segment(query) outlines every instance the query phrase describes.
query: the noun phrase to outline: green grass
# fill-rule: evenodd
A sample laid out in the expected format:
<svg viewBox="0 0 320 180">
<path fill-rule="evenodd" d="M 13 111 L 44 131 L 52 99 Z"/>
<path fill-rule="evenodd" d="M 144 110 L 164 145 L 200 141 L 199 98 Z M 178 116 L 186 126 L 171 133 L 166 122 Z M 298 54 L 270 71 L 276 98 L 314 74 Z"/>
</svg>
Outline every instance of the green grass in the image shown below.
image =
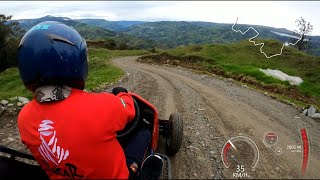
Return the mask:
<svg viewBox="0 0 320 180">
<path fill-rule="evenodd" d="M 196 46 L 182 46 L 168 51 L 169 54 L 175 56 L 199 56 L 207 59 L 206 62 L 202 62 L 202 65 L 208 68 L 217 67 L 227 72 L 235 74 L 241 74 L 250 76 L 266 84 L 279 84 L 286 87 L 290 87 L 290 83 L 281 81 L 266 75 L 259 70 L 259 68 L 266 69 L 268 68 L 280 70 L 288 75 L 301 77 L 304 81 L 298 88 L 300 92 L 316 98 L 320 103 L 320 57 L 312 56 L 298 51 L 291 47 L 284 47 L 282 55 L 267 59 L 264 55 L 260 53 L 260 46 L 255 46 L 251 43 L 247 41 L 243 41 L 235 44 L 215 45 L 205 45 L 200 48 Z M 282 43 L 272 40 L 262 40 L 266 43 L 263 49 L 268 56 L 279 53 L 282 46 Z"/>
<path fill-rule="evenodd" d="M 110 61 L 111 58 L 123 56 L 139 55 L 146 54 L 148 51 L 138 50 L 111 50 L 101 49 L 89 48 L 89 73 L 85 89 L 91 91 L 99 85 L 103 83 L 116 81 L 124 74 L 122 70 L 112 65 Z M 19 76 L 18 68 L 10 68 L 0 73 L 0 99 L 6 99 L 17 96 L 24 96 L 22 97 L 32 98 L 32 94 L 25 88 Z"/>
<path fill-rule="evenodd" d="M 111 64 L 110 59 L 115 58 L 113 57 L 130 56 L 146 54 L 147 52 L 148 51 L 140 50 L 108 50 L 101 48 L 90 48 L 89 51 L 89 75 L 86 84 L 86 89 L 88 90 L 92 90 L 98 86 L 99 85 L 106 82 L 113 82 L 117 81 L 120 77 L 124 75 L 124 72 L 120 69 Z"/>
<path fill-rule="evenodd" d="M 22 96 L 26 97 L 30 99 L 32 96 L 32 95 L 24 86 L 20 78 L 19 73 L 17 68 L 10 68 L 0 73 L 0 100 L 5 99 L 9 99 L 7 98 L 18 96 Z"/>
<path fill-rule="evenodd" d="M 303 108 L 307 106 L 308 105 L 309 105 L 308 103 L 297 100 L 290 97 L 288 97 L 282 94 L 277 93 L 267 92 L 267 96 L 272 97 L 274 97 L 280 101 L 285 101 L 293 103 L 298 107 Z M 247 85 L 250 89 L 256 89 L 256 90 L 257 91 L 263 94 L 265 93 L 265 90 L 263 90 L 257 89 L 256 88 L 255 85 L 248 84 L 238 81 L 236 81 L 234 82 L 240 85 Z"/>
</svg>

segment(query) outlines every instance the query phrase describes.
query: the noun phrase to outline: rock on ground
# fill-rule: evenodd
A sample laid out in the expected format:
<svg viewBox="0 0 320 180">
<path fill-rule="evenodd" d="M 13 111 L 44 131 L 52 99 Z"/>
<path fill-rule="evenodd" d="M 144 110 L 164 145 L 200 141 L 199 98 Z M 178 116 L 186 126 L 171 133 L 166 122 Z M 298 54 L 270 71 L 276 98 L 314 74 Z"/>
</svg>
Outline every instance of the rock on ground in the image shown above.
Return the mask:
<svg viewBox="0 0 320 180">
<path fill-rule="evenodd" d="M 10 102 L 6 100 L 1 100 L 0 104 L 1 103 L 2 105 L 6 105 Z"/>
<path fill-rule="evenodd" d="M 311 116 L 316 113 L 316 108 L 312 106 L 308 109 L 308 114 L 306 115 Z"/>
<path fill-rule="evenodd" d="M 320 119 L 320 113 L 316 113 L 311 116 L 311 117 L 315 119 Z"/>
</svg>

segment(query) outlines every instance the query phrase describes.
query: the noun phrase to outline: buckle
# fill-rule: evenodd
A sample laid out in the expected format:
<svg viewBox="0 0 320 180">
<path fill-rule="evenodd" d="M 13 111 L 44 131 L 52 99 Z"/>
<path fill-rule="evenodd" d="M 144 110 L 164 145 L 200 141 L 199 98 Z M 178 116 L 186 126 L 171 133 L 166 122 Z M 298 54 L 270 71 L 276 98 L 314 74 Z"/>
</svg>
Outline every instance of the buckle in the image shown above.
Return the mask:
<svg viewBox="0 0 320 180">
<path fill-rule="evenodd" d="M 131 164 L 129 168 L 135 173 L 137 172 L 138 167 L 137 162 L 136 164 L 135 162 Z"/>
</svg>

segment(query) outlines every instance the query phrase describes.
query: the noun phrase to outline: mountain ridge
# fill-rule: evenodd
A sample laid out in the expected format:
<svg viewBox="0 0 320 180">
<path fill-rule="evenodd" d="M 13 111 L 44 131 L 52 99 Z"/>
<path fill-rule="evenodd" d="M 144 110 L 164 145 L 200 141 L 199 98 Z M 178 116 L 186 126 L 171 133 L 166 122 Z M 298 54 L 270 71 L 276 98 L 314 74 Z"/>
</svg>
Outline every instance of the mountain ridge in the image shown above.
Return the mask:
<svg viewBox="0 0 320 180">
<path fill-rule="evenodd" d="M 256 35 L 256 32 L 252 31 L 248 31 L 245 35 L 232 31 L 232 24 L 228 23 L 220 23 L 200 21 L 155 21 L 151 22 L 143 21 L 110 21 L 103 19 L 73 19 L 66 17 L 56 17 L 48 15 L 37 19 L 25 19 L 17 20 L 23 27 L 28 28 L 40 21 L 49 20 L 57 20 L 68 25 L 74 26 L 76 30 L 87 39 L 99 39 L 114 38 L 121 35 L 123 43 L 124 42 L 129 40 L 133 45 L 139 40 L 139 47 L 146 48 L 158 48 L 167 49 L 174 48 L 179 46 L 207 44 L 216 44 L 231 43 L 248 39 Z M 278 28 L 259 25 L 237 24 L 233 27 L 242 31 L 246 30 L 250 27 L 254 27 L 259 32 L 259 36 L 255 39 L 258 41 L 265 39 L 275 39 L 284 43 L 291 41 L 292 36 L 296 36 L 293 31 L 283 28 Z M 309 54 L 320 56 L 320 36 L 307 36 L 310 41 L 313 48 L 308 51 Z"/>
</svg>

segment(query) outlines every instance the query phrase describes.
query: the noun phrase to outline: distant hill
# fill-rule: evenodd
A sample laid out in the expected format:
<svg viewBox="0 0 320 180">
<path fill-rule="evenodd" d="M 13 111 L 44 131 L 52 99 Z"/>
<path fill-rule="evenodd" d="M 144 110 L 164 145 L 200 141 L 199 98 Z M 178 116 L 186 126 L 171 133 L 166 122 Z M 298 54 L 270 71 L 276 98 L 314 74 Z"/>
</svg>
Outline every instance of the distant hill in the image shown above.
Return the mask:
<svg viewBox="0 0 320 180">
<path fill-rule="evenodd" d="M 25 30 L 28 30 L 38 23 L 45 21 L 57 21 L 73 27 L 77 30 L 82 37 L 89 41 L 91 40 L 96 41 L 96 40 L 103 41 L 106 43 L 110 42 L 114 43 L 116 48 L 125 49 L 144 49 L 153 48 L 160 45 L 152 40 L 145 39 L 133 36 L 128 34 L 124 34 L 120 32 L 116 32 L 108 29 L 80 22 L 77 20 L 73 20 L 69 18 L 65 17 L 46 16 L 41 18 L 33 19 L 28 19 L 12 20 L 19 22 L 20 26 Z M 128 27 L 131 25 L 140 23 L 137 21 L 120 21 L 115 24 L 119 27 L 115 29 L 120 29 L 124 27 Z M 108 22 L 104 20 L 103 22 Z M 106 46 L 106 48 L 108 47 L 110 46 Z M 96 21 L 99 22 L 99 20 Z"/>
<path fill-rule="evenodd" d="M 88 24 L 78 22 L 66 17 L 45 16 L 37 19 L 28 19 L 12 20 L 14 21 L 18 21 L 20 25 L 23 29 L 28 30 L 35 25 L 41 22 L 46 21 L 56 21 L 61 22 L 70 26 L 73 26 L 79 33 L 82 36 L 86 39 L 103 39 L 113 37 L 114 37 L 118 34 L 116 32 L 102 28 L 101 28 L 94 26 L 86 25 Z"/>
<path fill-rule="evenodd" d="M 145 22 L 141 21 L 108 21 L 104 19 L 76 19 L 74 20 L 83 23 L 85 23 L 91 25 L 101 27 L 105 29 L 108 29 L 114 31 L 121 31 L 125 30 L 129 27 L 133 25 L 135 25 L 140 24 Z"/>
<path fill-rule="evenodd" d="M 163 47 L 172 48 L 182 45 L 203 44 L 209 44 L 216 43 L 220 44 L 225 43 L 231 43 L 240 41 L 248 39 L 257 34 L 253 31 L 249 31 L 247 34 L 243 35 L 240 33 L 234 32 L 231 28 L 233 24 L 227 24 L 204 22 L 197 22 L 175 21 L 162 21 L 158 22 L 148 22 L 135 25 L 129 27 L 123 32 L 131 35 L 156 41 L 163 45 Z M 253 26 L 260 34 L 257 39 L 276 39 L 282 42 L 288 42 L 290 38 L 294 38 L 293 32 L 283 28 L 276 28 L 264 26 L 246 25 L 236 25 L 234 29 L 240 29 L 243 31 L 247 30 L 251 26 Z M 320 55 L 320 36 L 311 36 L 311 41 L 313 48 L 309 53 L 316 55 Z"/>
<path fill-rule="evenodd" d="M 83 37 L 89 40 L 113 39 L 118 42 L 125 43 L 128 45 L 134 45 L 139 48 L 153 48 L 155 47 L 165 49 L 174 48 L 183 45 L 216 44 L 227 44 L 244 40 L 247 40 L 257 34 L 253 30 L 244 35 L 240 33 L 234 32 L 231 28 L 233 24 L 218 23 L 194 21 L 195 22 L 183 21 L 162 21 L 154 22 L 132 21 L 109 21 L 102 19 L 72 19 L 65 17 L 60 17 L 46 16 L 38 19 L 27 19 L 15 20 L 20 22 L 21 26 L 28 29 L 40 22 L 50 20 L 59 21 L 74 27 Z M 247 30 L 250 26 L 254 27 L 260 34 L 258 38 L 259 42 L 262 42 L 266 39 L 273 39 L 278 40 L 284 43 L 289 41 L 292 38 L 299 38 L 294 36 L 293 37 L 293 32 L 284 28 L 277 28 L 265 26 L 237 24 L 234 29 Z M 314 55 L 320 56 L 320 36 L 310 36 L 309 39 L 312 47 L 307 53 Z"/>
</svg>

